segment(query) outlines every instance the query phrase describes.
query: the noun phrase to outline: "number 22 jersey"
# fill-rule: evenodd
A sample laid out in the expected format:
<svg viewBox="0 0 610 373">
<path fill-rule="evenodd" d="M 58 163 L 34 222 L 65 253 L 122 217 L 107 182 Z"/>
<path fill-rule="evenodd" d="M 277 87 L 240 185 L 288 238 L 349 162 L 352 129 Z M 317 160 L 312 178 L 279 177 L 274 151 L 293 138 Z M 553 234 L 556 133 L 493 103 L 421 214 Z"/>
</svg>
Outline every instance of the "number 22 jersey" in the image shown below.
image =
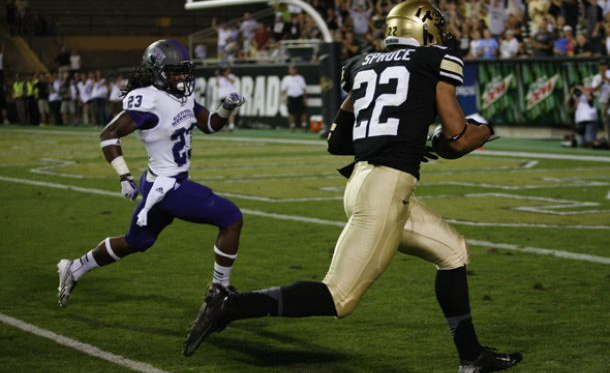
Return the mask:
<svg viewBox="0 0 610 373">
<path fill-rule="evenodd" d="M 196 123 L 196 111 L 202 107 L 195 103 L 193 94 L 181 100 L 153 86 L 148 86 L 130 91 L 123 100 L 123 107 L 137 126 L 140 139 L 144 144 L 148 155 L 148 169 L 155 176 L 162 176 L 171 177 L 188 171 L 191 157 L 191 132 Z"/>
<path fill-rule="evenodd" d="M 444 47 L 432 46 L 423 47 L 408 46 L 404 48 L 378 53 L 371 53 L 358 56 L 350 60 L 344 67 L 342 73 L 342 88 L 347 92 L 351 91 L 355 118 L 353 133 L 353 142 L 356 159 L 378 165 L 383 165 L 407 172 L 418 178 L 421 155 L 424 151 L 429 124 L 433 123 L 436 117 L 436 86 L 439 81 L 444 81 L 457 86 L 463 83 L 463 61 Z"/>
</svg>

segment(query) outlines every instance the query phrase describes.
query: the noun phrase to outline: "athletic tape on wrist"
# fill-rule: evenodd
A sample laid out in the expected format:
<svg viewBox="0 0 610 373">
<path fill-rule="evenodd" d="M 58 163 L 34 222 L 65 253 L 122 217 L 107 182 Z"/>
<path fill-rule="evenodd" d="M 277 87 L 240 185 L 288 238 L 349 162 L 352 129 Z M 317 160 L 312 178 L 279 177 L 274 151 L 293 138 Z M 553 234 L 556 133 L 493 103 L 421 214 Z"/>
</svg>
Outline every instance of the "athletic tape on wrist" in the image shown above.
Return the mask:
<svg viewBox="0 0 610 373">
<path fill-rule="evenodd" d="M 214 246 L 214 250 L 215 254 L 216 254 L 223 257 L 230 259 L 235 259 L 237 258 L 237 254 L 235 254 L 233 255 L 222 252 L 217 246 Z"/>
<path fill-rule="evenodd" d="M 221 106 L 217 109 L 216 113 L 222 118 L 227 119 L 232 114 L 233 110 L 230 110 L 224 107 L 225 106 Z"/>
<path fill-rule="evenodd" d="M 115 158 L 114 158 L 110 163 L 120 177 L 121 176 L 130 173 L 129 169 L 123 157 L 124 156 L 119 156 Z"/>
<path fill-rule="evenodd" d="M 104 140 L 100 142 L 100 148 L 102 148 L 110 146 L 121 146 L 121 143 L 119 139 L 117 138 L 113 138 L 115 139 L 110 139 Z"/>
</svg>

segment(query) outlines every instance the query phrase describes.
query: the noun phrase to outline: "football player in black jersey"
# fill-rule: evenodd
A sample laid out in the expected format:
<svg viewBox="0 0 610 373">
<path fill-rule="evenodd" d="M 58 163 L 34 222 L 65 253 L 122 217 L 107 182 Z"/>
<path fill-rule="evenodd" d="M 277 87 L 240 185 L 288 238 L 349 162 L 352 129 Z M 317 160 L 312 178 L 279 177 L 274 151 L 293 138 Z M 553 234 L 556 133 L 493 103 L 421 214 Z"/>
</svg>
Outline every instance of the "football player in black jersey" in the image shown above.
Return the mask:
<svg viewBox="0 0 610 373">
<path fill-rule="evenodd" d="M 456 87 L 463 82 L 463 61 L 444 45 L 450 37 L 445 31 L 445 21 L 439 10 L 426 0 L 410 0 L 393 7 L 386 20 L 386 52 L 360 55 L 349 61 L 343 69 L 342 84 L 348 94 L 332 126 L 328 141 L 331 154 L 354 155 L 356 161 L 340 171 L 349 178 L 344 195 L 344 205 L 348 220 L 337 242 L 329 271 L 322 282 L 298 282 L 285 286 L 238 294 L 218 293 L 205 304 L 185 343 L 185 355 L 192 354 L 204 338 L 213 332 L 222 330 L 229 322 L 239 319 L 267 316 L 299 317 L 317 315 L 346 317 L 353 311 L 366 291 L 384 271 L 397 250 L 420 257 L 437 265 L 435 290 L 439 304 L 447 319 L 459 356 L 459 373 L 487 372 L 508 369 L 522 360 L 521 353 L 498 353 L 479 344 L 471 318 L 465 265 L 469 262 L 466 240 L 436 213 L 412 196 L 419 178 L 420 162 L 429 154 L 425 147 L 428 127 L 438 115 L 442 123 L 442 139 L 443 153 L 455 158 L 466 154 L 484 144 L 494 132 L 491 126 L 473 122 L 468 124 L 456 98 Z"/>
</svg>

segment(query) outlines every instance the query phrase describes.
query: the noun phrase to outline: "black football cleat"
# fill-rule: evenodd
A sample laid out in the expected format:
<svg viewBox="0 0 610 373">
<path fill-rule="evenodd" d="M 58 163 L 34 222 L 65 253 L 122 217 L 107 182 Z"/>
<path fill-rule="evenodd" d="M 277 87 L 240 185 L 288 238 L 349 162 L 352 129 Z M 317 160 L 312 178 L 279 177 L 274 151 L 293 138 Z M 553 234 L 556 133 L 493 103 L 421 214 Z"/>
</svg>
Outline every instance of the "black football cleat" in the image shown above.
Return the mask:
<svg viewBox="0 0 610 373">
<path fill-rule="evenodd" d="M 475 361 L 460 361 L 459 373 L 482 373 L 500 371 L 508 369 L 518 364 L 523 359 L 523 355 L 519 352 L 505 353 L 499 353 L 495 352 L 495 349 L 487 347 L 483 347 L 483 350 Z"/>
<path fill-rule="evenodd" d="M 192 356 L 204 340 L 212 333 L 222 331 L 230 322 L 225 318 L 226 312 L 224 306 L 224 302 L 230 293 L 236 293 L 233 287 L 226 288 L 218 284 L 212 284 L 206 294 L 204 303 L 200 309 L 196 318 L 192 325 L 184 343 L 183 356 Z"/>
</svg>

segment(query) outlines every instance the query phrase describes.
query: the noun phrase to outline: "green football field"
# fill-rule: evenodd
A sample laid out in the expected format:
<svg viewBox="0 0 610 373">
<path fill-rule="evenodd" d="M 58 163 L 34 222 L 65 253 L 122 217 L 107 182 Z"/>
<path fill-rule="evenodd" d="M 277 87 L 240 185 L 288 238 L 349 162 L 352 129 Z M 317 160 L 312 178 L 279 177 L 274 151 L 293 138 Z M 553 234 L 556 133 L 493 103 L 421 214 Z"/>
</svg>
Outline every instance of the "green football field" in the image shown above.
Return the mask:
<svg viewBox="0 0 610 373">
<path fill-rule="evenodd" d="M 86 274 L 75 290 L 67 309 L 57 307 L 57 260 L 78 257 L 106 237 L 125 233 L 135 204 L 121 197 L 116 175 L 101 155 L 97 130 L 0 126 L 0 373 L 136 372 L 157 373 L 201 372 L 432 373 L 457 372 L 457 361 L 450 334 L 434 296 L 434 266 L 416 258 L 398 253 L 389 269 L 364 297 L 354 314 L 343 320 L 328 318 L 243 320 L 233 324 L 220 334 L 213 334 L 191 359 L 181 356 L 182 341 L 201 304 L 203 294 L 212 274 L 215 228 L 177 221 L 165 230 L 151 250 Z M 432 162 L 424 165 L 416 196 L 447 218 L 470 242 L 472 263 L 468 266 L 473 318 L 482 343 L 503 350 L 521 350 L 526 358 L 512 373 L 610 373 L 610 152 L 561 148 L 557 141 L 501 139 L 460 160 Z M 350 160 L 326 154 L 325 143 L 313 135 L 245 130 L 208 136 L 197 134 L 193 139 L 191 177 L 234 201 L 245 214 L 239 257 L 233 272 L 233 285 L 242 290 L 284 285 L 296 280 L 320 280 L 324 275 L 345 218 L 342 206 L 343 179 L 335 170 Z M 146 168 L 145 150 L 134 135 L 123 140 L 125 158 L 135 174 Z"/>
</svg>

